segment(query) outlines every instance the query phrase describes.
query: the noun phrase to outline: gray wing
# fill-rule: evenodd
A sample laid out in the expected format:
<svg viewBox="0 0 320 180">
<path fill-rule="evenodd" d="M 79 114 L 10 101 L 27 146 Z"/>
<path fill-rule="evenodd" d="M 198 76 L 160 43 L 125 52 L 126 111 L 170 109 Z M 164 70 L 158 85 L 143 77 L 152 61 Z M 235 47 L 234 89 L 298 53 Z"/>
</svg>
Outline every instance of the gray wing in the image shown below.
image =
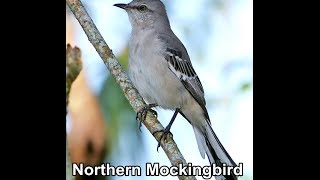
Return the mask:
<svg viewBox="0 0 320 180">
<path fill-rule="evenodd" d="M 189 57 L 187 51 L 183 45 L 177 37 L 173 37 L 169 38 L 169 37 L 164 35 L 160 35 L 158 38 L 166 43 L 164 43 L 167 47 L 164 52 L 165 56 L 165 60 L 166 59 L 168 63 L 168 67 L 180 80 L 184 86 L 198 103 L 202 108 L 204 112 L 204 114 L 209 121 L 210 122 L 208 113 L 205 106 L 206 102 L 204 98 L 204 92 L 203 87 L 198 76 L 195 71 L 193 67 Z"/>
</svg>

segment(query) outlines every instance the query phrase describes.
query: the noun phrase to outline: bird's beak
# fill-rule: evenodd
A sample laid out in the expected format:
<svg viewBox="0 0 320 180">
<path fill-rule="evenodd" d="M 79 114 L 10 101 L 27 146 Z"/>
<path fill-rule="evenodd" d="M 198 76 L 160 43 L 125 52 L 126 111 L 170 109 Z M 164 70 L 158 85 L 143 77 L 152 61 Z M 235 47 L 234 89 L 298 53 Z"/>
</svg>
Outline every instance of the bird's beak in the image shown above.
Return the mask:
<svg viewBox="0 0 320 180">
<path fill-rule="evenodd" d="M 114 4 L 114 6 L 124 9 L 127 9 L 128 8 L 128 4 L 124 4 L 120 3 L 118 4 Z"/>
</svg>

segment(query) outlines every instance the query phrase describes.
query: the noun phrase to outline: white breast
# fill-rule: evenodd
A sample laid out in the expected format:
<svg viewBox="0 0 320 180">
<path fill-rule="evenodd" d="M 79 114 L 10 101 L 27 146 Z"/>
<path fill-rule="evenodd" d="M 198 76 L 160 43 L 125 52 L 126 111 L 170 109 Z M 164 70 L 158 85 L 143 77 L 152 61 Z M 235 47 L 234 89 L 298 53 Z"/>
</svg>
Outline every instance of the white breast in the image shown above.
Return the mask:
<svg viewBox="0 0 320 180">
<path fill-rule="evenodd" d="M 135 39 L 138 35 L 133 33 L 129 45 L 129 74 L 130 78 L 141 95 L 148 104 L 155 103 L 165 109 L 174 109 L 182 106 L 183 102 L 185 98 L 183 97 L 189 96 L 189 94 L 181 82 L 176 76 L 168 67 L 169 65 L 160 51 L 158 50 L 163 49 L 161 42 L 157 39 L 151 39 L 151 34 L 156 32 L 148 31 L 141 37 L 145 37 L 142 39 Z"/>
</svg>

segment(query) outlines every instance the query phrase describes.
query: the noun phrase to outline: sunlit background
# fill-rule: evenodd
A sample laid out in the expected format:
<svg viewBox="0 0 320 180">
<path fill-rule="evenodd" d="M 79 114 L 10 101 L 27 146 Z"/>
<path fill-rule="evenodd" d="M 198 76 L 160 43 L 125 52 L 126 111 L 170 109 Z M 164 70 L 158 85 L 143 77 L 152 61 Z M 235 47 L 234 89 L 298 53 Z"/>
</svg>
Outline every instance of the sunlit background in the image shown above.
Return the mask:
<svg viewBox="0 0 320 180">
<path fill-rule="evenodd" d="M 253 76 L 253 71 L 252 67 L 253 59 L 253 0 L 163 0 L 167 10 L 172 29 L 184 44 L 187 49 L 195 70 L 200 78 L 204 87 L 208 110 L 214 129 L 220 140 L 229 153 L 237 163 L 242 162 L 244 167 L 244 176 L 239 179 L 248 180 L 252 179 L 253 169 Z M 83 68 L 90 88 L 98 97 L 106 127 L 106 135 L 109 139 L 106 145 L 108 150 L 103 162 L 109 162 L 113 165 L 138 165 L 142 167 L 142 177 L 127 177 L 115 176 L 108 179 L 162 179 L 165 177 L 145 177 L 144 172 L 146 162 L 158 162 L 162 165 L 170 166 L 170 162 L 162 149 L 156 152 L 157 142 L 145 127 L 141 127 L 142 133 L 138 129 L 138 123 L 135 119 L 135 113 L 132 109 L 100 58 L 71 12 L 67 9 L 67 43 L 78 46 L 82 50 Z M 124 68 L 127 68 L 127 45 L 131 30 L 129 20 L 125 11 L 112 5 L 116 3 L 129 3 L 129 0 L 82 0 L 85 6 L 100 32 Z M 201 157 L 196 144 L 196 140 L 191 125 L 179 114 L 172 127 L 171 131 L 178 146 L 187 161 L 195 165 L 209 165 L 208 160 Z M 166 127 L 174 112 L 165 110 L 157 109 L 159 121 Z M 73 127 L 69 117 L 67 124 L 67 132 Z M 177 179 L 177 177 L 168 176 L 164 179 Z"/>
</svg>

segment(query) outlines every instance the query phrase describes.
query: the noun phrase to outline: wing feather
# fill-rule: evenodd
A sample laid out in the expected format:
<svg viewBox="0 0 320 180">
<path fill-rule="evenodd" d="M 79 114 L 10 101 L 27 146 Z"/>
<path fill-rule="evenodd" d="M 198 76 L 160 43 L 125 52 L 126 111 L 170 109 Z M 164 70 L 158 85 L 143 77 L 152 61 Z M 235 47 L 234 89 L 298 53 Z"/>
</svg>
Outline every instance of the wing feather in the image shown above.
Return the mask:
<svg viewBox="0 0 320 180">
<path fill-rule="evenodd" d="M 159 34 L 158 38 L 163 42 L 164 48 L 164 52 L 165 58 L 168 63 L 168 67 L 181 81 L 184 86 L 193 97 L 199 104 L 203 110 L 206 117 L 209 122 L 210 122 L 208 113 L 205 106 L 206 102 L 204 98 L 204 92 L 203 87 L 198 76 L 195 71 L 193 67 L 186 49 L 179 39 L 175 35 L 174 37 L 163 34 Z"/>
<path fill-rule="evenodd" d="M 210 121 L 209 118 L 205 105 L 206 105 L 206 102 L 204 98 L 204 92 L 203 87 L 200 80 L 193 67 L 189 58 L 184 58 L 181 51 L 176 49 L 168 48 L 166 50 L 166 56 L 165 56 L 169 66 L 168 66 L 171 71 L 180 79 L 182 83 L 189 92 L 202 108 L 207 119 Z"/>
</svg>

